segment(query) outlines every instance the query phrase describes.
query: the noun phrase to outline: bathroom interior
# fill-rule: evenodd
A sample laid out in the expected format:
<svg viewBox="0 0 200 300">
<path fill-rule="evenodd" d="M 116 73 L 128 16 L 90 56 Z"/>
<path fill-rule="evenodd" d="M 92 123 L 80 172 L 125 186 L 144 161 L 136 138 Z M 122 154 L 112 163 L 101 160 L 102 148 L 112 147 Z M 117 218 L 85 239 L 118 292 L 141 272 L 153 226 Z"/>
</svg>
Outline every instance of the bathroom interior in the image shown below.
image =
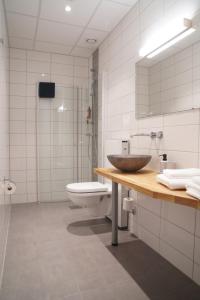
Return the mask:
<svg viewBox="0 0 200 300">
<path fill-rule="evenodd" d="M 0 253 L 0 300 L 148 300 L 200 300 L 200 0 L 0 0 Z"/>
</svg>

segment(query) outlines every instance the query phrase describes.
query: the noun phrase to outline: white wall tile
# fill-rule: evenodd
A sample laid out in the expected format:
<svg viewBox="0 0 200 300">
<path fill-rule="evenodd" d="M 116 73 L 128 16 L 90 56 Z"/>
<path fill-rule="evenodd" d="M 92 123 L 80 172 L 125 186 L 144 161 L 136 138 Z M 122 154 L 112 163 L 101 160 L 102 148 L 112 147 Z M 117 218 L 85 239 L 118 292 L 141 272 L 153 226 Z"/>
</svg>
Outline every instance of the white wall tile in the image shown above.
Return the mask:
<svg viewBox="0 0 200 300">
<path fill-rule="evenodd" d="M 195 238 L 194 256 L 194 262 L 200 266 L 200 238 L 196 237 Z"/>
<path fill-rule="evenodd" d="M 144 228 L 145 227 L 137 226 L 139 227 L 137 232 L 140 239 L 142 240 L 148 245 L 156 251 L 159 252 L 159 248 L 160 244 L 159 237 L 157 237 L 154 235 L 149 231 Z"/>
<path fill-rule="evenodd" d="M 200 210 L 197 210 L 196 215 L 196 232 L 195 230 L 196 237 L 197 235 L 200 239 Z"/>
<path fill-rule="evenodd" d="M 25 96 L 26 94 L 26 88 L 25 84 L 17 84 L 11 83 L 10 86 L 10 95 L 13 96 L 13 95 L 20 96 Z"/>
<path fill-rule="evenodd" d="M 10 161 L 10 169 L 13 170 L 25 170 L 26 168 L 26 158 L 11 158 Z"/>
<path fill-rule="evenodd" d="M 10 62 L 10 70 L 17 71 L 24 71 L 25 73 L 26 69 L 26 60 L 18 59 L 14 58 L 12 59 L 11 57 Z"/>
<path fill-rule="evenodd" d="M 25 121 L 15 120 L 13 121 L 12 119 L 10 122 L 10 133 L 25 133 L 26 131 L 26 125 Z"/>
<path fill-rule="evenodd" d="M 198 125 L 189 125 L 187 126 L 186 126 L 165 127 L 164 132 L 163 147 L 167 150 L 174 150 L 183 151 L 198 152 L 198 141 L 199 129 Z M 177 144 L 177 137 L 179 142 Z M 186 141 L 186 136 L 187 138 L 187 144 Z"/>
<path fill-rule="evenodd" d="M 55 63 L 52 63 L 51 69 L 53 74 L 63 75 L 71 77 L 73 77 L 74 73 L 74 72 L 73 68 L 74 69 L 72 65 L 68 65 Z"/>
<path fill-rule="evenodd" d="M 42 63 L 46 61 L 49 62 L 50 62 L 51 58 L 51 57 L 50 53 L 46 53 L 37 51 L 27 51 L 27 60 L 38 61 L 42 62 L 41 64 L 42 66 Z"/>
<path fill-rule="evenodd" d="M 46 82 L 50 81 L 50 74 L 46 73 L 29 73 L 31 72 L 27 73 L 27 82 L 29 85 L 33 85 L 38 83 L 39 81 Z"/>
<path fill-rule="evenodd" d="M 10 157 L 12 158 L 19 157 L 17 158 L 22 157 L 20 158 L 26 157 L 26 148 L 24 144 L 24 146 L 12 144 L 14 143 L 14 141 L 11 143 L 10 141 Z"/>
<path fill-rule="evenodd" d="M 194 264 L 194 268 L 193 279 L 199 286 L 200 284 L 200 266 L 196 264 Z"/>
<path fill-rule="evenodd" d="M 9 51 L 10 49 L 10 58 L 13 59 L 13 58 L 25 60 L 26 58 L 26 51 L 21 49 L 10 48 Z"/>
<path fill-rule="evenodd" d="M 176 226 L 162 219 L 161 222 L 161 231 L 160 235 L 162 240 L 166 241 L 167 243 L 187 257 L 192 260 L 193 256 L 194 242 L 194 236 L 179 227 Z"/>
<path fill-rule="evenodd" d="M 26 194 L 13 194 L 12 197 L 12 204 L 19 203 L 27 203 L 27 198 Z"/>
<path fill-rule="evenodd" d="M 63 64 L 69 65 L 73 65 L 74 63 L 74 59 L 77 59 L 72 56 L 63 55 L 57 54 L 52 54 L 52 62 Z M 88 62 L 87 60 L 87 64 L 88 66 Z"/>
<path fill-rule="evenodd" d="M 26 183 L 26 175 L 23 169 L 23 171 L 10 170 L 12 171 L 10 172 L 11 180 L 12 180 L 17 183 L 20 182 L 24 183 L 25 181 Z"/>
<path fill-rule="evenodd" d="M 148 230 L 156 236 L 159 237 L 160 231 L 160 218 L 149 211 L 140 207 L 138 209 L 138 223 L 147 230 Z"/>
<path fill-rule="evenodd" d="M 16 190 L 15 194 L 18 195 L 25 194 L 26 192 L 26 184 L 25 186 L 24 182 L 18 182 L 16 186 L 17 187 Z"/>
<path fill-rule="evenodd" d="M 170 245 L 161 240 L 160 245 L 160 254 L 163 256 L 184 273 L 191 278 L 192 278 L 192 273 L 193 265 L 192 260 L 191 260 L 185 256 L 175 249 L 171 247 L 170 246 Z"/>
<path fill-rule="evenodd" d="M 13 121 L 25 121 L 26 117 L 26 112 L 24 108 L 22 109 L 16 108 L 18 109 L 10 109 L 10 120 Z"/>
<path fill-rule="evenodd" d="M 36 170 L 27 170 L 26 175 L 27 182 L 36 182 L 37 181 Z M 35 190 L 34 193 L 36 192 Z"/>
<path fill-rule="evenodd" d="M 162 206 L 162 218 L 163 218 L 169 222 L 170 222 L 186 230 L 192 234 L 194 233 L 195 227 L 195 209 L 177 204 L 169 202 L 163 201 Z"/>
<path fill-rule="evenodd" d="M 10 83 L 18 83 L 25 84 L 26 82 L 26 74 L 25 72 L 11 71 L 10 72 Z"/>
<path fill-rule="evenodd" d="M 13 146 L 18 146 L 25 145 L 26 143 L 26 135 L 21 133 L 19 134 L 10 134 L 10 145 Z"/>
<path fill-rule="evenodd" d="M 27 170 L 36 170 L 36 158 L 35 157 L 33 158 L 27 158 L 27 162 L 26 160 L 27 166 Z"/>
<path fill-rule="evenodd" d="M 23 109 L 25 106 L 26 99 L 25 97 L 15 96 L 10 96 L 10 108 L 19 108 Z"/>
<path fill-rule="evenodd" d="M 49 73 L 50 71 L 50 66 L 49 62 L 44 61 L 28 60 L 27 63 L 27 70 L 28 72 L 43 73 Z"/>
<path fill-rule="evenodd" d="M 146 209 L 159 216 L 160 216 L 161 212 L 161 203 L 162 201 L 158 199 L 154 199 L 143 194 L 138 193 L 138 204 Z"/>
</svg>

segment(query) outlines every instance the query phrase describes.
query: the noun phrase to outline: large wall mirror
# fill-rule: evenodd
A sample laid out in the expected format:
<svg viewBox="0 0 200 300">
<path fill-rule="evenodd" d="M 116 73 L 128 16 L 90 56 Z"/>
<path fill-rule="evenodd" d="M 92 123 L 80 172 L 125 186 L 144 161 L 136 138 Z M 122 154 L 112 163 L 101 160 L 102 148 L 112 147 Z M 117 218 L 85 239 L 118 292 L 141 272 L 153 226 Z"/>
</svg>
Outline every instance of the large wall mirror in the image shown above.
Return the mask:
<svg viewBox="0 0 200 300">
<path fill-rule="evenodd" d="M 161 115 L 181 111 L 188 110 L 200 107 L 200 28 L 197 27 L 196 31 L 191 34 L 180 41 L 173 46 L 166 49 L 152 58 L 144 57 L 136 63 L 136 118 L 142 118 L 157 115 Z"/>
</svg>

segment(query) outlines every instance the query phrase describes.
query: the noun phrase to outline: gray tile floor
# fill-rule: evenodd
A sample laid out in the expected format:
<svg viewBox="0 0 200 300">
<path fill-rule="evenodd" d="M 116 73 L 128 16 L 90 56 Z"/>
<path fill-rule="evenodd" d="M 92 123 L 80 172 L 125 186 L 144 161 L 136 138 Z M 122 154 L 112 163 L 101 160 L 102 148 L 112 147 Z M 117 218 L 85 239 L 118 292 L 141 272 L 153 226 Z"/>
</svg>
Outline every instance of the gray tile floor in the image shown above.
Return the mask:
<svg viewBox="0 0 200 300">
<path fill-rule="evenodd" d="M 200 288 L 189 279 L 162 258 L 142 242 L 133 237 L 127 232 L 120 232 L 120 247 L 110 247 L 111 229 L 111 224 L 102 219 L 94 220 L 89 215 L 87 209 L 71 209 L 69 203 L 60 203 L 56 204 L 34 204 L 14 205 L 12 211 L 3 281 L 0 300 L 130 300 L 140 300 L 153 299 L 158 300 L 199 299 Z"/>
</svg>

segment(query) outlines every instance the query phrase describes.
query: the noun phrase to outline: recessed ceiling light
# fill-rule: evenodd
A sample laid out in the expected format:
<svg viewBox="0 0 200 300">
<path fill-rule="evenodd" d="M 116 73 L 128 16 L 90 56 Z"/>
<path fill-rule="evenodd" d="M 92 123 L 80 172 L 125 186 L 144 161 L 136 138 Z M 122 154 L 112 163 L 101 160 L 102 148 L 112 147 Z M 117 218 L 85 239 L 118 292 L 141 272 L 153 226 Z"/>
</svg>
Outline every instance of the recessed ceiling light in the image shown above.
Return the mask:
<svg viewBox="0 0 200 300">
<path fill-rule="evenodd" d="M 70 5 L 66 5 L 65 7 L 65 11 L 68 12 L 70 12 L 72 9 Z"/>
<path fill-rule="evenodd" d="M 88 38 L 90 39 L 86 39 L 86 42 L 90 44 L 94 44 L 98 41 L 96 39 L 92 39 Z"/>
</svg>

